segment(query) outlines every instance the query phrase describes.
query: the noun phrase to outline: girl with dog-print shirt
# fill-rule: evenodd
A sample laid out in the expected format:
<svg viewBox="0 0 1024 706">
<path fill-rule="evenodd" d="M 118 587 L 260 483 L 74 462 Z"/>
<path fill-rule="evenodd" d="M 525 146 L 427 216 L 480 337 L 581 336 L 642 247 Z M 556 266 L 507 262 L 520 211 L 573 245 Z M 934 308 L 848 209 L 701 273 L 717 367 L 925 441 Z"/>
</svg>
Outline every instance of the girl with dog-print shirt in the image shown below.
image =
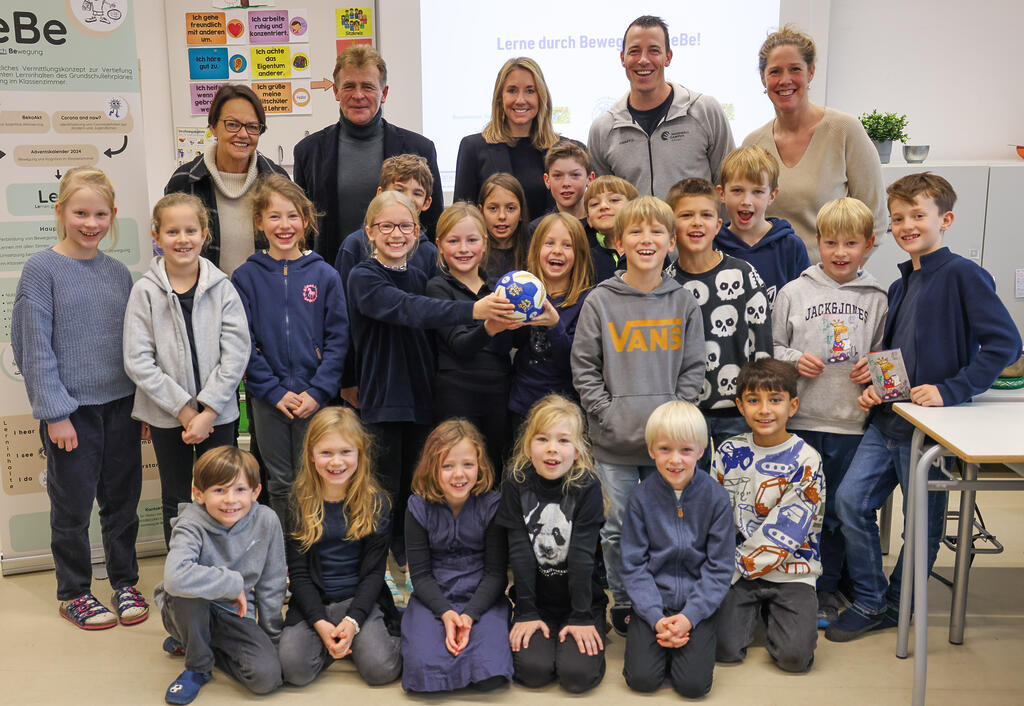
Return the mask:
<svg viewBox="0 0 1024 706">
<path fill-rule="evenodd" d="M 514 578 L 514 614 L 510 636 L 515 680 L 529 687 L 540 687 L 557 679 L 566 690 L 579 694 L 601 683 L 605 667 L 603 638 L 606 598 L 594 570 L 599 528 L 604 521 L 602 491 L 584 435 L 584 423 L 581 408 L 562 396 L 550 395 L 537 402 L 530 411 L 517 445 L 510 474 L 503 486 L 496 521 L 508 529 L 510 562 Z"/>
</svg>

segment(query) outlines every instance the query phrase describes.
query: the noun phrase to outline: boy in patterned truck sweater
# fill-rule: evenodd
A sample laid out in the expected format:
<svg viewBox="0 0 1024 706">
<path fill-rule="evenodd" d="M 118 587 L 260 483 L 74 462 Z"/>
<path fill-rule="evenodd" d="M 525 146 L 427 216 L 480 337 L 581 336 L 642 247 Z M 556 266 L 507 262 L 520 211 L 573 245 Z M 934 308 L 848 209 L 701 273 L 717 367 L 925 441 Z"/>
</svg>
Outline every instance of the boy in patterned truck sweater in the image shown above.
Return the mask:
<svg viewBox="0 0 1024 706">
<path fill-rule="evenodd" d="M 712 451 L 728 438 L 746 431 L 747 427 L 735 404 L 735 386 L 740 367 L 748 361 L 772 356 L 772 321 L 768 299 L 757 271 L 748 262 L 725 254 L 713 247 L 722 222 L 718 215 L 718 201 L 714 186 L 705 179 L 689 178 L 676 183 L 669 191 L 667 200 L 675 216 L 675 231 L 679 258 L 674 266 L 674 278 L 694 295 L 700 308 L 705 331 L 706 371 L 697 406 L 706 418 L 710 439 L 700 465 L 710 467 Z"/>
<path fill-rule="evenodd" d="M 804 672 L 811 667 L 817 636 L 815 582 L 821 571 L 819 545 L 825 490 L 820 455 L 799 437 L 788 432 L 785 425 L 798 408 L 797 373 L 793 366 L 771 358 L 745 364 L 738 377 L 736 403 L 752 431 L 728 440 L 714 454 L 712 473 L 730 493 L 736 530 L 736 565 L 732 586 L 719 609 L 716 659 L 721 662 L 741 662 L 753 637 L 754 626 L 764 608 L 767 613 L 766 648 L 779 667 L 788 672 Z"/>
</svg>

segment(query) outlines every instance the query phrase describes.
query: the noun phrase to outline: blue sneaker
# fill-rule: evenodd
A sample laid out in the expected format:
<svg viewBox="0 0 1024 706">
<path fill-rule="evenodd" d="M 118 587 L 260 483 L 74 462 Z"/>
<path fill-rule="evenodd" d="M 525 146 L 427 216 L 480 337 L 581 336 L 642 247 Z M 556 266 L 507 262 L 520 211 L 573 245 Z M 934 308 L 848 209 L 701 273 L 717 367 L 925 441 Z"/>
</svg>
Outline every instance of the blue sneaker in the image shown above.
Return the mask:
<svg viewBox="0 0 1024 706">
<path fill-rule="evenodd" d="M 201 687 L 212 679 L 212 674 L 196 672 L 186 669 L 177 678 L 168 688 L 165 695 L 165 702 L 172 704 L 189 704 L 196 698 Z"/>
<path fill-rule="evenodd" d="M 853 640 L 873 630 L 878 629 L 883 622 L 884 614 L 865 616 L 851 608 L 845 611 L 825 628 L 825 638 L 834 642 L 845 642 Z"/>
<path fill-rule="evenodd" d="M 163 643 L 162 646 L 163 651 L 171 655 L 176 657 L 185 655 L 185 649 L 183 645 L 172 636 L 168 636 Z"/>
</svg>

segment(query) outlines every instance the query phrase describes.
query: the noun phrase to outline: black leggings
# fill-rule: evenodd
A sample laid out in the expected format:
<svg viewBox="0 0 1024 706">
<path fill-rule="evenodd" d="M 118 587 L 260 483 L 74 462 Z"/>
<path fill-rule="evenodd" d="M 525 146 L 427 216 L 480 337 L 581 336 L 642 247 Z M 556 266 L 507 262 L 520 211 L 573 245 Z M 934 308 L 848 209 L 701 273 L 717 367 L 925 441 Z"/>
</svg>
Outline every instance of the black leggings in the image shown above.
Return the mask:
<svg viewBox="0 0 1024 706">
<path fill-rule="evenodd" d="M 170 520 L 178 515 L 178 504 L 191 502 L 192 496 L 192 475 L 194 460 L 207 451 L 217 447 L 234 445 L 236 437 L 236 422 L 231 422 L 215 426 L 209 437 L 201 443 L 196 445 L 186 444 L 181 438 L 183 427 L 167 428 L 150 427 L 154 450 L 159 468 L 163 522 L 165 542 L 169 543 L 171 531 Z"/>
</svg>

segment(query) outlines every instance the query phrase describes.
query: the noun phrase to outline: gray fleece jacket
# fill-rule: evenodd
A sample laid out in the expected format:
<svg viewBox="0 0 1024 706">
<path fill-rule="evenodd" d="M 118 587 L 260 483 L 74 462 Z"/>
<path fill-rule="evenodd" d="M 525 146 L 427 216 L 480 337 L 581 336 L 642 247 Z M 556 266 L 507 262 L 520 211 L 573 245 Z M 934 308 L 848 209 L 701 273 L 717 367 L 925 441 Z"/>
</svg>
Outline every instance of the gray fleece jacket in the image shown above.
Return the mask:
<svg viewBox="0 0 1024 706">
<path fill-rule="evenodd" d="M 805 352 L 817 355 L 825 365 L 825 371 L 817 378 L 800 377 L 798 385 L 800 404 L 798 412 L 788 423 L 789 428 L 844 434 L 862 434 L 866 414 L 861 411 L 856 401 L 864 386 L 853 382 L 849 377 L 855 363 L 865 354 L 881 348 L 888 305 L 887 292 L 871 274 L 865 272 L 851 282 L 840 284 L 831 279 L 818 263 L 805 269 L 798 278 L 785 285 L 776 296 L 772 319 L 775 358 L 795 364 Z"/>
<path fill-rule="evenodd" d="M 171 521 L 173 527 L 164 569 L 164 580 L 154 588 L 154 601 L 163 610 L 166 595 L 187 598 L 200 598 L 213 602 L 217 607 L 235 613 L 232 603 L 244 589 L 248 606 L 245 618 L 254 619 L 271 638 L 276 640 L 283 626 L 282 610 L 286 586 L 286 564 L 283 534 L 277 515 L 269 508 L 254 501 L 248 513 L 229 528 L 219 523 L 198 503 L 180 503 L 178 517 Z"/>
<path fill-rule="evenodd" d="M 591 124 L 588 141 L 588 147 L 594 161 L 594 171 L 600 175 L 611 174 L 625 179 L 636 186 L 640 194 L 649 194 L 664 199 L 672 185 L 685 177 L 701 177 L 718 184 L 721 161 L 735 146 L 728 120 L 720 104 L 711 96 L 690 91 L 680 84 L 673 84 L 674 96 L 664 120 L 648 135 L 633 119 L 628 109 L 628 93 Z"/>
<path fill-rule="evenodd" d="M 193 303 L 192 322 L 202 388 L 196 391 L 190 347 L 181 306 L 169 282 L 162 256 L 153 259 L 150 268 L 132 288 L 124 321 L 123 350 L 125 370 L 137 387 L 132 417 L 160 428 L 180 427 L 177 415 L 186 404 L 198 409 L 198 403 L 217 411 L 216 426 L 234 421 L 239 415 L 235 393 L 249 360 L 251 349 L 248 322 L 240 299 L 230 280 L 208 260 L 200 257 L 199 276 Z"/>
<path fill-rule="evenodd" d="M 571 356 L 573 381 L 588 419 L 594 458 L 605 463 L 627 465 L 647 465 L 651 463 L 644 438 L 645 425 L 651 412 L 662 403 L 675 399 L 696 402 L 705 373 L 705 344 L 702 318 L 696 299 L 671 276 L 663 275 L 662 283 L 649 294 L 625 284 L 621 271 L 595 287 L 586 300 L 579 315 Z"/>
</svg>

